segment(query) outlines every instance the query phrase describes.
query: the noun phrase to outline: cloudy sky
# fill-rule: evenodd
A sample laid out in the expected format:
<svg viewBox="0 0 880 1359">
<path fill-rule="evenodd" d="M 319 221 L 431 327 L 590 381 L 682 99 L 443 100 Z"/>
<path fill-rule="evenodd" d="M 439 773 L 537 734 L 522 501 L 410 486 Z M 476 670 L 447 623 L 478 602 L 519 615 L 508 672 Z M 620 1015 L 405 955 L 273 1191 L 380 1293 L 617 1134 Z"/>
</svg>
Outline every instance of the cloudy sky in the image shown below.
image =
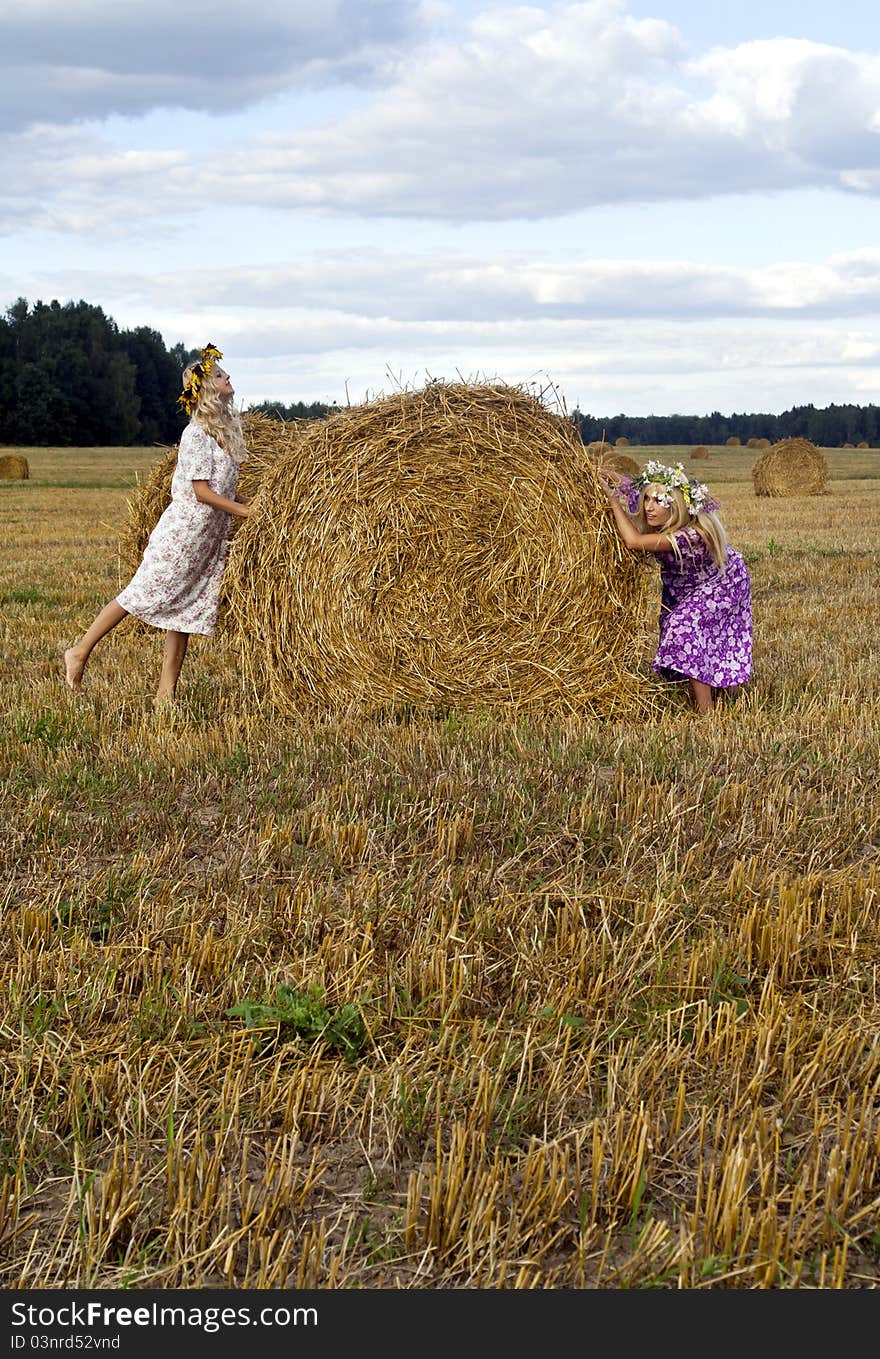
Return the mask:
<svg viewBox="0 0 880 1359">
<path fill-rule="evenodd" d="M 880 402 L 880 5 L 871 0 L 627 0 L 518 4 L 476 0 L 192 0 L 0 0 L 0 302 L 86 299 L 126 328 L 147 324 L 171 344 L 219 344 L 241 401 L 357 401 L 434 378 L 505 381 L 552 389 L 566 406 L 595 414 L 783 410 L 796 403 Z"/>
</svg>

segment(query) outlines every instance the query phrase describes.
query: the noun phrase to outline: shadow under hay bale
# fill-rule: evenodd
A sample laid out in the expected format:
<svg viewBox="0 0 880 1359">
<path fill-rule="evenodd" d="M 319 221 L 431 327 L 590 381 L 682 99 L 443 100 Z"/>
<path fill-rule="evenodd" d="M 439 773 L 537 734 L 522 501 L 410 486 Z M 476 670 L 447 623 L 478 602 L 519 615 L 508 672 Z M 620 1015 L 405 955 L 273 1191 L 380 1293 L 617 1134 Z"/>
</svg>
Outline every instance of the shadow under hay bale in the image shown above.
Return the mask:
<svg viewBox="0 0 880 1359">
<path fill-rule="evenodd" d="M 606 716 L 633 714 L 650 706 L 643 670 L 644 638 L 632 621 L 644 618 L 655 575 L 622 548 L 595 467 L 573 425 L 519 387 L 433 382 L 420 391 L 400 393 L 340 412 L 306 430 L 298 447 L 267 470 L 253 512 L 232 541 L 225 577 L 229 629 L 238 648 L 242 678 L 251 697 L 294 715 L 311 710 L 359 712 L 447 706 L 574 711 Z"/>
<path fill-rule="evenodd" d="M 778 497 L 800 495 L 818 495 L 826 493 L 828 471 L 826 459 L 817 447 L 807 439 L 792 438 L 778 442 L 766 450 L 752 468 L 752 479 L 756 496 Z"/>
<path fill-rule="evenodd" d="M 707 460 L 710 456 L 709 448 L 706 446 L 696 446 L 692 451 L 691 458 L 697 460 Z"/>
<path fill-rule="evenodd" d="M 21 480 L 29 479 L 29 464 L 27 458 L 20 455 L 9 454 L 0 456 L 0 479 Z"/>
</svg>

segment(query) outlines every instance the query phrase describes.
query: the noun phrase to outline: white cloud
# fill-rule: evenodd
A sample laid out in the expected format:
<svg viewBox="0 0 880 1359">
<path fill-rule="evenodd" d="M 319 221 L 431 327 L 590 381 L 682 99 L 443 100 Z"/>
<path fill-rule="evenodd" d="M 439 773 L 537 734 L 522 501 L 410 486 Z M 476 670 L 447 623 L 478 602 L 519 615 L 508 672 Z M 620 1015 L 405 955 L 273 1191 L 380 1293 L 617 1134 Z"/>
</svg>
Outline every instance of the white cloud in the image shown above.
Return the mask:
<svg viewBox="0 0 880 1359">
<path fill-rule="evenodd" d="M 880 192 L 880 55 L 791 37 L 748 41 L 693 58 L 676 29 L 659 18 L 633 19 L 622 0 L 478 7 L 478 0 L 267 0 L 258 13 L 223 0 L 154 0 L 0 0 L 0 224 L 2 297 L 87 298 L 125 327 L 149 324 L 170 344 L 222 343 L 244 400 L 346 399 L 387 384 L 389 369 L 405 382 L 483 372 L 517 382 L 548 374 L 572 404 L 601 412 L 780 408 L 807 400 L 872 399 L 880 348 L 880 258 L 871 224 L 871 196 Z"/>
<path fill-rule="evenodd" d="M 712 318 L 842 318 L 880 314 L 880 249 L 867 249 L 832 257 L 823 263 L 781 262 L 756 269 L 675 261 L 583 259 L 564 262 L 512 256 L 427 255 L 373 250 L 317 252 L 295 263 L 217 269 L 198 267 L 152 275 L 52 271 L 44 274 L 42 286 L 70 297 L 99 289 L 106 298 L 136 299 L 143 308 L 158 305 L 172 295 L 185 311 L 213 306 L 271 315 L 294 308 L 301 314 L 330 312 L 351 318 L 440 325 L 545 320 L 696 320 Z"/>
<path fill-rule="evenodd" d="M 631 19 L 617 0 L 492 10 L 474 20 L 464 41 L 436 38 L 410 50 L 407 61 L 383 65 L 383 82 L 355 112 L 326 116 L 319 126 L 304 127 L 300 101 L 277 99 L 274 131 L 249 132 L 245 125 L 204 124 L 202 139 L 177 148 L 188 211 L 208 210 L 220 203 L 257 206 L 273 210 L 458 223 L 558 217 L 596 206 L 828 187 L 869 194 L 880 190 L 880 57 L 798 39 L 751 42 L 689 61 L 675 30 L 661 21 Z M 416 12 L 401 2 L 361 6 L 354 0 L 335 0 L 325 25 L 316 8 L 271 6 L 257 25 L 245 10 L 217 14 L 215 59 L 194 63 L 166 0 L 157 10 L 115 6 L 96 56 L 105 65 L 86 68 L 88 45 L 73 42 L 68 66 L 55 68 L 49 80 L 15 65 L 6 109 L 25 99 L 31 116 L 63 117 L 68 107 L 93 100 L 93 113 L 179 102 L 220 112 L 274 91 L 296 89 L 319 62 L 339 75 L 351 56 L 375 51 L 374 40 L 401 36 Z M 132 170 L 120 179 L 116 148 L 93 139 L 84 166 L 73 145 L 66 175 L 58 176 L 56 156 L 32 136 L 6 141 L 2 159 L 17 168 L 15 195 L 0 216 L 0 229 L 30 218 L 93 228 L 124 218 L 133 194 L 141 197 L 141 216 L 163 216 L 174 206 L 178 185 L 172 180 L 165 195 L 154 193 L 154 164 L 144 158 L 140 185 Z M 77 6 L 74 32 L 89 30 Z M 137 14 L 150 35 L 131 29 Z"/>
<path fill-rule="evenodd" d="M 386 73 L 397 45 L 409 45 L 422 28 L 421 12 L 413 0 L 281 0 L 263 0 L 258 10 L 226 0 L 152 0 L 148 5 L 136 0 L 4 0 L 0 4 L 0 79 L 3 89 L 0 123 L 6 129 L 105 117 L 111 114 L 138 115 L 157 108 L 181 108 L 223 113 L 293 88 L 348 82 L 369 82 Z"/>
</svg>

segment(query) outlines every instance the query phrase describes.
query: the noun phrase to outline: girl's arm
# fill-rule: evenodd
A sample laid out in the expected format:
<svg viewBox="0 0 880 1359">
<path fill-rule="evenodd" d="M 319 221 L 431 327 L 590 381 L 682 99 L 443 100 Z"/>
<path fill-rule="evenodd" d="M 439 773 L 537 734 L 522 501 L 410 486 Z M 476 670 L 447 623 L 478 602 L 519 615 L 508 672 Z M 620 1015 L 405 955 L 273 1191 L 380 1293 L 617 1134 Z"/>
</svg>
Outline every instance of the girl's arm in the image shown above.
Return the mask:
<svg viewBox="0 0 880 1359">
<path fill-rule="evenodd" d="M 225 512 L 236 517 L 245 518 L 251 513 L 250 503 L 243 503 L 221 495 L 212 490 L 207 480 L 193 480 L 192 484 L 195 496 L 197 500 L 214 508 Z"/>
<path fill-rule="evenodd" d="M 613 495 L 609 494 L 609 502 L 620 537 L 626 546 L 633 550 L 651 552 L 669 551 L 672 546 L 670 535 L 661 533 L 639 533 L 621 504 Z"/>
</svg>

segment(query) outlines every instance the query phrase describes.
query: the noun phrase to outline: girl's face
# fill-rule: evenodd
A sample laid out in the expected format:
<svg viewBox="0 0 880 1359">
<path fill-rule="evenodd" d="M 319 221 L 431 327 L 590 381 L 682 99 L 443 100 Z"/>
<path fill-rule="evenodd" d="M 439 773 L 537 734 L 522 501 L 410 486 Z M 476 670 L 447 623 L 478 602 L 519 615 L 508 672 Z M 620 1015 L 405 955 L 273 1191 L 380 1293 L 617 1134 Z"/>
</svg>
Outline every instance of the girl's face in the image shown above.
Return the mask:
<svg viewBox="0 0 880 1359">
<path fill-rule="evenodd" d="M 643 508 L 646 520 L 651 527 L 660 529 L 668 522 L 672 515 L 672 497 L 667 488 L 661 485 L 652 484 L 646 487 L 643 499 Z"/>
<path fill-rule="evenodd" d="M 221 399 L 227 400 L 231 399 L 234 393 L 229 374 L 219 367 L 215 366 L 211 374 L 217 388 L 218 393 Z"/>
</svg>

